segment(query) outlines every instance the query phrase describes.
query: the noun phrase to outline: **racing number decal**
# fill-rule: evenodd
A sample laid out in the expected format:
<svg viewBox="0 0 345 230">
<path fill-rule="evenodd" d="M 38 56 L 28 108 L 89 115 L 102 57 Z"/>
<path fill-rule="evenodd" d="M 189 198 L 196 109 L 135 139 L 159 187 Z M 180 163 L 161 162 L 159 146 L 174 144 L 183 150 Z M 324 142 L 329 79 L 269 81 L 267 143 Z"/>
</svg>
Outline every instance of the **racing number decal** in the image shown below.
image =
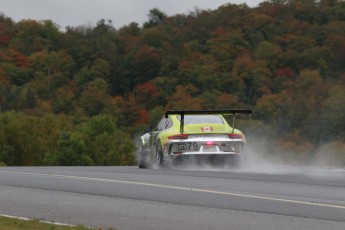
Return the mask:
<svg viewBox="0 0 345 230">
<path fill-rule="evenodd" d="M 189 142 L 185 143 L 182 143 L 178 144 L 178 150 L 181 150 L 179 151 L 183 150 L 190 151 L 191 149 L 195 151 L 199 150 L 198 149 L 198 145 L 197 142 Z"/>
</svg>

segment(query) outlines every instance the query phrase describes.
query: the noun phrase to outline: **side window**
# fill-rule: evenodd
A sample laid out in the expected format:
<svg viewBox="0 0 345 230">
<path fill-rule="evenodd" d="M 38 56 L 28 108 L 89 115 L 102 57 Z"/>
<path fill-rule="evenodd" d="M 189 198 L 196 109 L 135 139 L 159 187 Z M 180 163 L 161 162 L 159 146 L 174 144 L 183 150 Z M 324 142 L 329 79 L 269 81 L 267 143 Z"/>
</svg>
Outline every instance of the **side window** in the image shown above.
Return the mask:
<svg viewBox="0 0 345 230">
<path fill-rule="evenodd" d="M 163 117 L 158 124 L 156 128 L 156 130 L 160 131 L 172 127 L 173 124 L 171 119 L 170 118 L 166 119 L 167 118 Z"/>
<path fill-rule="evenodd" d="M 169 117 L 165 128 L 166 129 L 167 129 L 171 127 L 172 127 L 173 124 L 171 119 Z"/>
<path fill-rule="evenodd" d="M 158 124 L 156 128 L 156 130 L 158 130 L 159 131 L 164 129 L 165 127 L 165 123 L 166 125 L 167 120 L 164 116 Z"/>
</svg>

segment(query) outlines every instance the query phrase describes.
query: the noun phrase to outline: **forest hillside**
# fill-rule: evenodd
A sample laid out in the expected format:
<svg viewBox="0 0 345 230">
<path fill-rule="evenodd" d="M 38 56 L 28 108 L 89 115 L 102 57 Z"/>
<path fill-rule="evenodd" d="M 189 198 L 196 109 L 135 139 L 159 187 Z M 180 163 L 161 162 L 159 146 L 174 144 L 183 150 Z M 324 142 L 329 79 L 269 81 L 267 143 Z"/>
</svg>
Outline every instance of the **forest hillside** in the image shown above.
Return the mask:
<svg viewBox="0 0 345 230">
<path fill-rule="evenodd" d="M 129 165 L 135 163 L 135 139 L 148 123 L 152 124 L 168 109 L 223 109 L 228 108 L 253 109 L 253 117 L 239 119 L 238 126 L 248 137 L 248 142 L 263 144 L 267 155 L 299 160 L 302 164 L 322 155 L 336 164 L 345 165 L 345 1 L 325 0 L 318 2 L 311 0 L 275 0 L 262 3 L 253 9 L 245 5 L 225 4 L 214 10 L 195 10 L 191 13 L 168 16 L 159 9 L 152 9 L 143 25 L 132 23 L 121 28 L 114 28 L 111 21 L 102 18 L 95 26 L 68 27 L 63 31 L 52 21 L 23 20 L 16 23 L 3 12 L 0 16 L 0 165 Z"/>
</svg>

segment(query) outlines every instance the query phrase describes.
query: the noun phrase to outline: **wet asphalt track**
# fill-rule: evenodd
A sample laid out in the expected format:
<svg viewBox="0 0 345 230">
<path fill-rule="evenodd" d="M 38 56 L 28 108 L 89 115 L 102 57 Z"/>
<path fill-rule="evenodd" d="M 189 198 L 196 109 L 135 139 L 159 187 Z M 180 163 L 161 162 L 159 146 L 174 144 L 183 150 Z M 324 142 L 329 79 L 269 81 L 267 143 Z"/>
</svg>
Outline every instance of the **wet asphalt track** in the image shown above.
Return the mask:
<svg viewBox="0 0 345 230">
<path fill-rule="evenodd" d="M 337 229 L 345 230 L 345 170 L 322 170 L 314 169 L 277 167 L 270 171 L 260 170 L 251 170 L 185 169 L 139 169 L 135 167 L 0 167 L 0 215 L 9 215 L 70 224 L 80 224 L 93 227 L 124 229 L 260 229 L 268 230 L 273 229 L 308 229 L 312 230 Z"/>
</svg>

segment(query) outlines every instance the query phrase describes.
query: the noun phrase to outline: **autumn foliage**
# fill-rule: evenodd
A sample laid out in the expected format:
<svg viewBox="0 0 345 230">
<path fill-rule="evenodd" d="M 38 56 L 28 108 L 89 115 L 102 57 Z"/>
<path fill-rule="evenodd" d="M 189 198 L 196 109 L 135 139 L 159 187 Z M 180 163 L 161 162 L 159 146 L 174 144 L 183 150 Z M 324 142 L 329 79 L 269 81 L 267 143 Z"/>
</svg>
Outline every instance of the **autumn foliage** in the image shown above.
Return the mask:
<svg viewBox="0 0 345 230">
<path fill-rule="evenodd" d="M 169 16 L 157 9 L 150 10 L 148 21 L 141 26 L 135 22 L 121 28 L 114 28 L 110 21 L 100 20 L 96 26 L 86 26 L 68 27 L 62 30 L 51 20 L 40 21 L 26 20 L 16 22 L 2 14 L 0 18 L 0 161 L 7 165 L 122 165 L 135 163 L 133 138 L 142 131 L 144 126 L 161 116 L 165 109 L 195 109 L 252 108 L 254 113 L 251 119 L 239 124 L 249 137 L 259 134 L 270 139 L 269 145 L 273 155 L 277 152 L 302 156 L 306 159 L 318 154 L 326 146 L 333 146 L 338 155 L 345 159 L 345 150 L 341 148 L 345 142 L 345 1 L 263 1 L 258 7 L 251 8 L 246 5 L 224 4 L 214 11 L 197 9 L 187 14 Z"/>
</svg>

